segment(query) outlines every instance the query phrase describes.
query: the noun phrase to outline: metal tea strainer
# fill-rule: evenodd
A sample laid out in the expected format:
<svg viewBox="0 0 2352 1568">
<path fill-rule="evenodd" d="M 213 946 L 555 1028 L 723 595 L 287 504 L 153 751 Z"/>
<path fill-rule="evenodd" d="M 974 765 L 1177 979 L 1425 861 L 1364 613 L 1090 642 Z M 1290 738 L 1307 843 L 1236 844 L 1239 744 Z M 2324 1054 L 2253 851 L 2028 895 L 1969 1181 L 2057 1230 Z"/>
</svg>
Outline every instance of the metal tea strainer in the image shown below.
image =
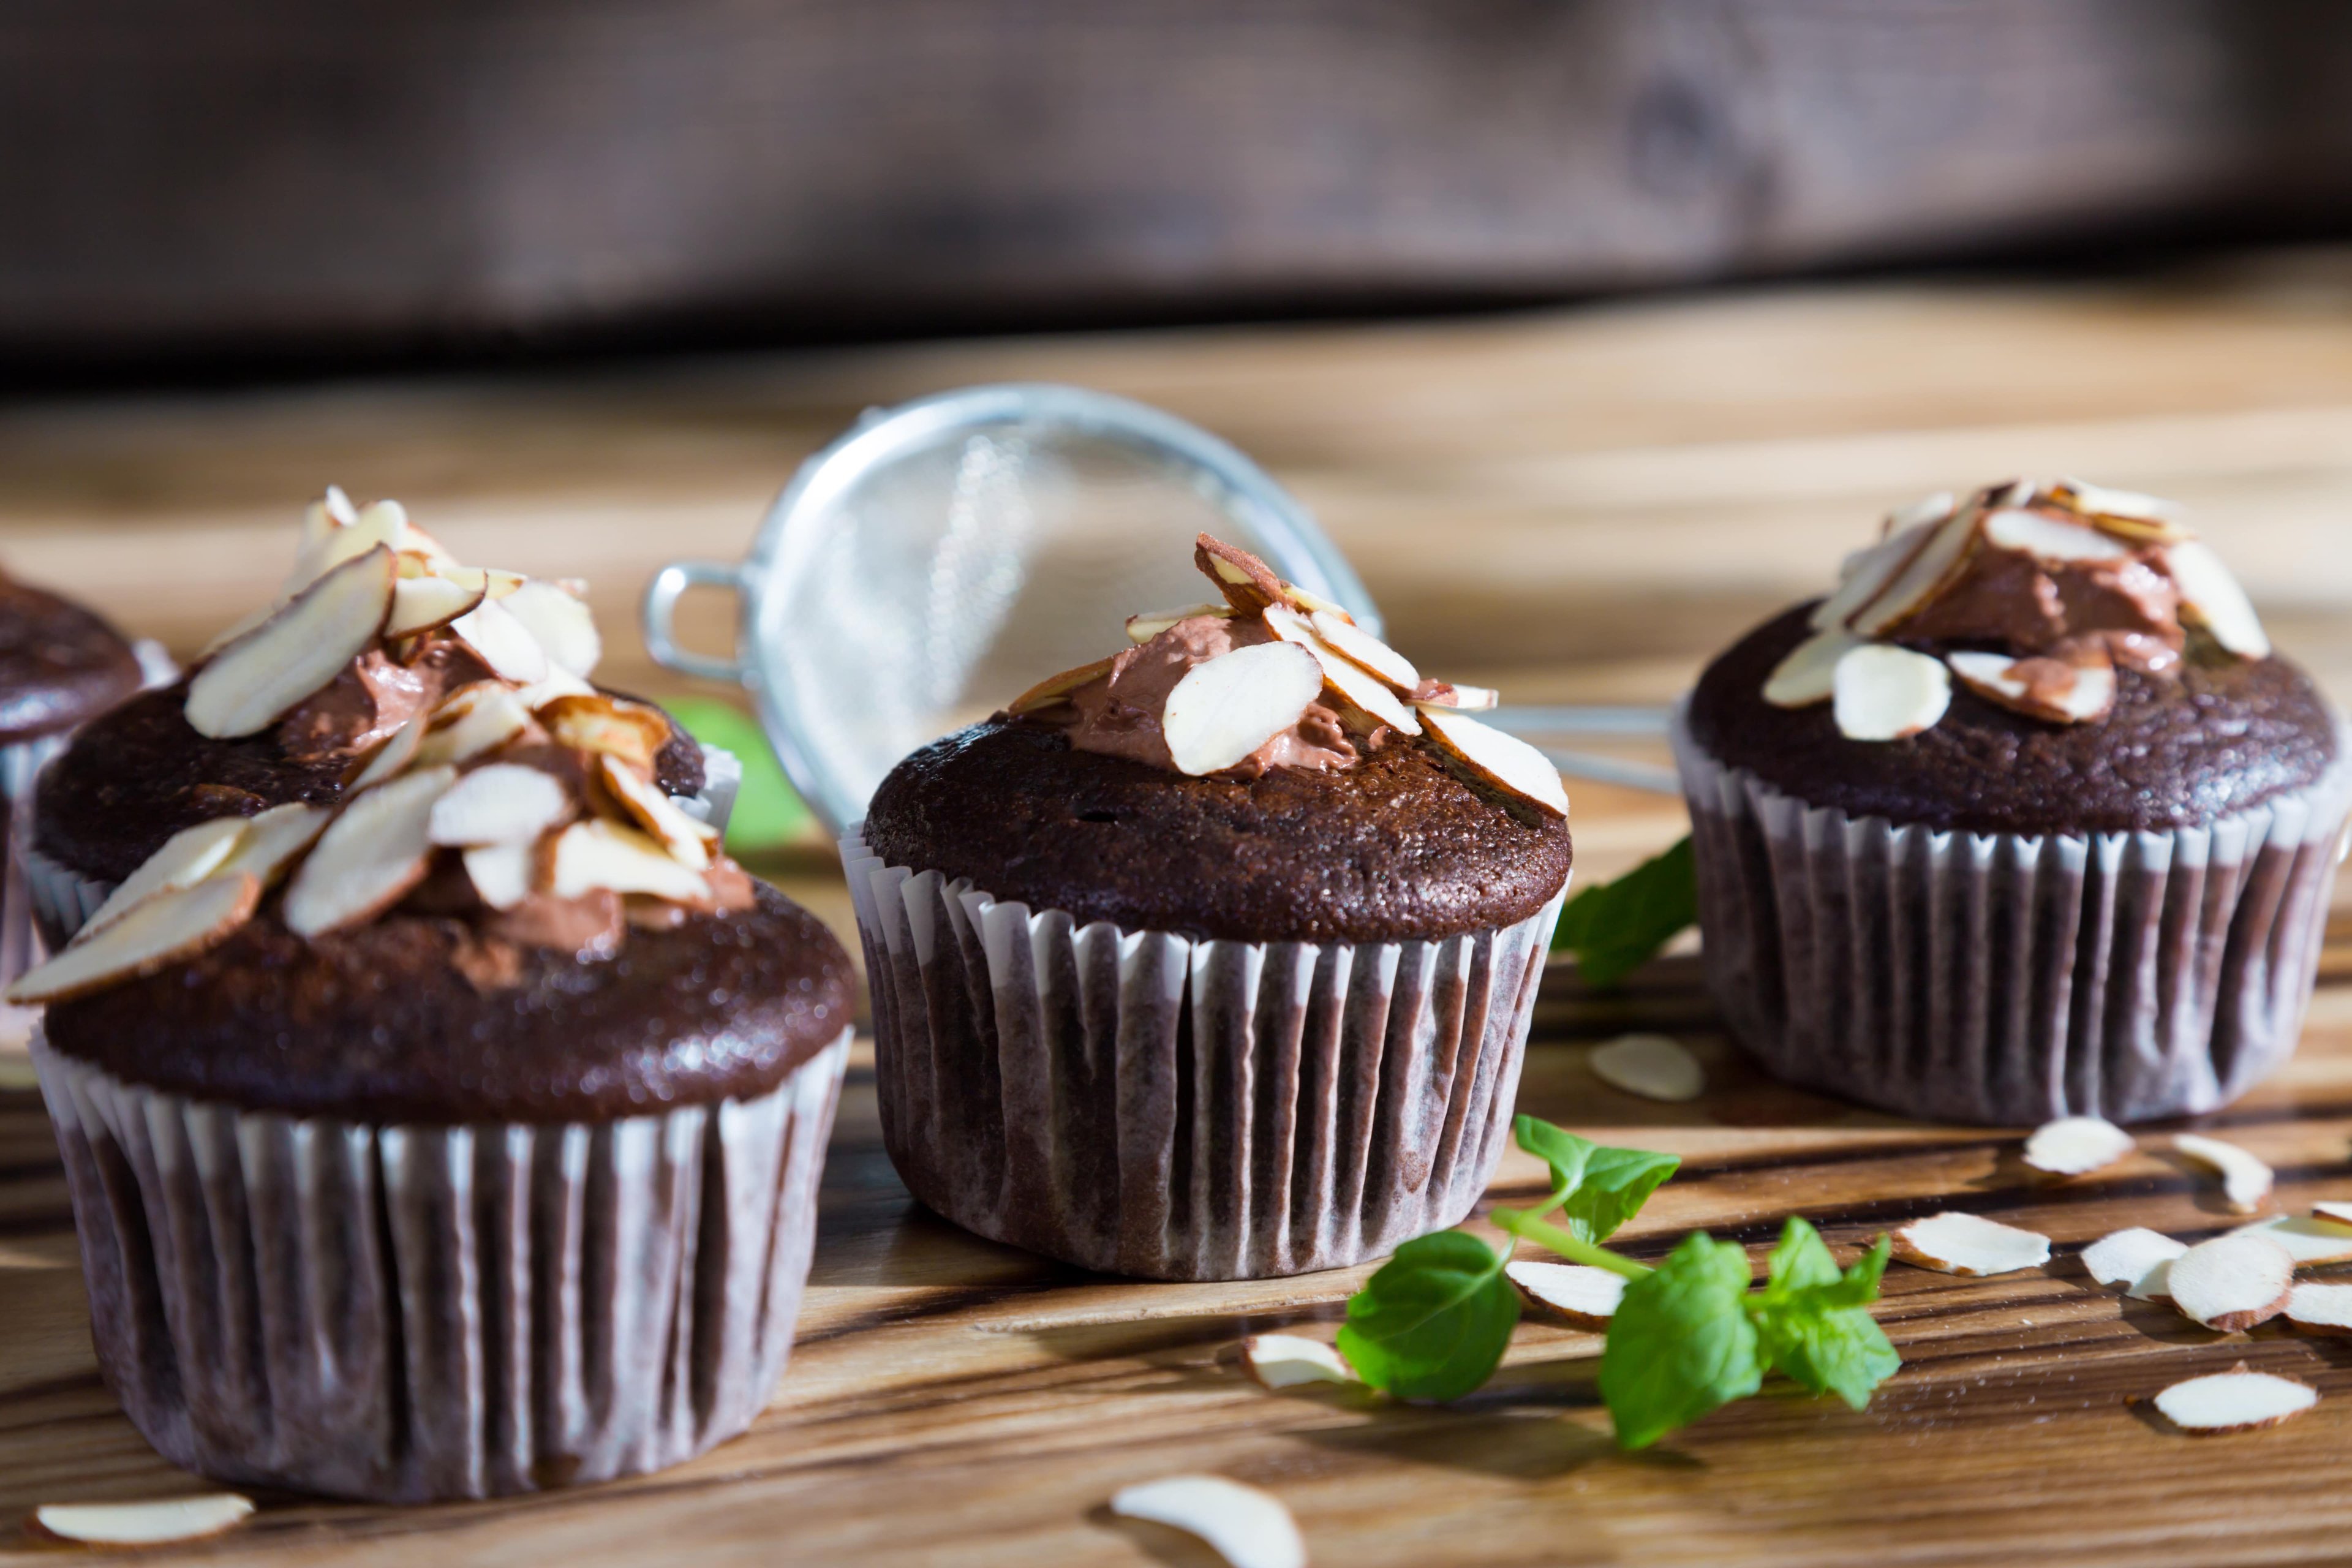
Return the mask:
<svg viewBox="0 0 2352 1568">
<path fill-rule="evenodd" d="M 1342 604 L 1376 635 L 1381 620 L 1362 584 L 1303 507 L 1236 448 L 1192 425 L 1139 403 L 1079 387 L 1003 384 L 959 389 L 866 414 L 852 430 L 807 460 L 768 512 L 749 558 L 739 563 L 679 562 L 662 568 L 645 595 L 645 637 L 653 658 L 674 671 L 745 685 L 793 784 L 834 831 L 858 820 L 881 777 L 911 749 L 989 712 L 1036 680 L 1122 646 L 1124 617 L 1139 610 L 1196 603 L 1209 595 L 1192 559 L 1192 538 L 1204 530 L 1260 555 L 1283 577 Z M 677 600 L 692 586 L 729 587 L 740 599 L 735 658 L 715 658 L 680 647 L 672 630 Z M 1650 710 L 1528 710 L 1522 724 L 1506 710 L 1497 719 L 1528 732 L 1646 733 L 1663 726 Z M 1570 760 L 1672 777 L 1666 769 L 1562 753 Z"/>
</svg>

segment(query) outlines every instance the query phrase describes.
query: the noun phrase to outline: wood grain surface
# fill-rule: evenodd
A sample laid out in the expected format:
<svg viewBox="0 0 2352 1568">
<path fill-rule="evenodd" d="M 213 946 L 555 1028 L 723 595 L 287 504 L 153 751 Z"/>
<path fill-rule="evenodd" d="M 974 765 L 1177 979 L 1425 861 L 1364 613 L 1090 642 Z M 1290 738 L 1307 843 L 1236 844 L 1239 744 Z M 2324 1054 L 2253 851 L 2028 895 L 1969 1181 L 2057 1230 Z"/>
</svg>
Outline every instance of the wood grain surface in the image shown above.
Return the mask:
<svg viewBox="0 0 2352 1568">
<path fill-rule="evenodd" d="M 1197 1548 L 1102 1511 L 1118 1485 L 1201 1468 L 1265 1484 L 1291 1505 L 1318 1563 L 2236 1563 L 2342 1561 L 2352 1519 L 2340 1458 L 2352 1438 L 2352 1345 L 2271 1331 L 2217 1337 L 2089 1284 L 2071 1255 L 2105 1231 L 2143 1223 L 2187 1237 L 2230 1227 L 2209 1179 L 2158 1152 L 2064 1188 L 2025 1181 L 2015 1132 L 1908 1124 L 1765 1081 L 1725 1041 L 1687 957 L 1665 958 L 1613 997 L 1548 976 L 1520 1104 L 1595 1137 L 1675 1151 L 1689 1163 L 1631 1230 L 1633 1250 L 1654 1258 L 1693 1226 L 1759 1246 L 1799 1212 L 1845 1249 L 1906 1218 L 1957 1206 L 2046 1230 L 2062 1255 L 2048 1269 L 1983 1281 L 1895 1268 L 1880 1313 L 1906 1363 L 1865 1415 L 1780 1393 L 1724 1411 L 1638 1458 L 1615 1454 L 1594 1389 L 1596 1336 L 1529 1325 L 1495 1384 L 1454 1408 L 1408 1408 L 1347 1393 L 1265 1394 L 1229 1364 L 1242 1333 L 1281 1325 L 1328 1337 L 1363 1271 L 1236 1285 L 1143 1286 L 1083 1275 L 968 1237 L 915 1210 L 881 1153 L 868 1054 L 857 1058 L 827 1168 L 818 1253 L 795 1361 L 773 1405 L 747 1436 L 676 1471 L 599 1489 L 488 1504 L 400 1510 L 270 1497 L 249 1529 L 184 1557 L 275 1563 L 1201 1563 Z M 326 479 L 394 495 L 466 554 L 594 577 L 619 681 L 669 691 L 626 633 L 636 584 L 670 555 L 740 553 L 769 490 L 860 405 L 966 381 L 1040 374 L 1098 384 L 1168 405 L 1241 441 L 1314 501 L 1422 662 L 1533 699 L 1665 697 L 1748 616 L 1818 584 L 1878 508 L 1920 489 L 2041 467 L 2183 495 L 2240 562 L 2284 641 L 2350 691 L 2352 324 L 2335 270 L 2297 266 L 2285 284 L 2047 290 L 1944 288 L 1745 297 L 1460 326 L 944 345 L 568 380 L 347 386 L 0 411 L 0 555 L 186 650 L 279 575 L 299 501 Z M 50 1561 L 5 1522 L 40 1501 L 163 1495 L 198 1484 L 161 1463 L 122 1417 L 94 1370 L 62 1176 L 36 1099 L 0 1092 L 0 1561 Z M 2207 1122 L 2278 1165 L 2282 1208 L 2352 1193 L 2352 923 L 2340 915 L 2303 1050 L 2279 1078 Z M 2128 1401 L 2239 1360 L 2311 1379 L 2327 1398 L 2273 1433 L 2189 1440 Z M 1584 1067 L 1592 1042 L 1636 1026 L 1690 1040 L 1712 1075 L 1704 1100 L 1664 1107 L 1604 1088 Z M 1681 831 L 1672 801 L 1582 786 L 1574 790 L 1581 875 L 1605 877 Z M 847 914 L 828 852 L 809 847 L 763 868 L 832 920 Z M 1540 1173 L 1515 1153 L 1490 1196 L 1523 1202 Z"/>
</svg>

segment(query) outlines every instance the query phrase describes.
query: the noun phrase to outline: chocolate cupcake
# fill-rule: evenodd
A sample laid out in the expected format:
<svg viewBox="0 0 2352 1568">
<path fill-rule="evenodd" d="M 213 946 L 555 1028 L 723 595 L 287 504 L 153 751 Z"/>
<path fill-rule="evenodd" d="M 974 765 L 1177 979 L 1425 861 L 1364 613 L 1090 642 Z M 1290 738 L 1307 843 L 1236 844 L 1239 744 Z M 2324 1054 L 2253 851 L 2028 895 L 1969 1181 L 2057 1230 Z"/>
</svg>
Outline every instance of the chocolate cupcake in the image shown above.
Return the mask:
<svg viewBox="0 0 2352 1568">
<path fill-rule="evenodd" d="M 0 984 L 14 978 L 34 961 L 33 921 L 22 864 L 25 834 L 35 778 L 78 727 L 140 689 L 141 663 L 131 646 L 99 616 L 44 590 L 0 576 L 0 795 L 5 797 L 5 853 L 0 864 Z"/>
<path fill-rule="evenodd" d="M 1886 539 L 1851 558 L 1835 593 L 1760 626 L 1708 667 L 1679 714 L 1674 739 L 1694 822 L 1706 973 L 1736 1036 L 1780 1077 L 1909 1115 L 2019 1126 L 2077 1112 L 2128 1121 L 2210 1110 L 2238 1096 L 2291 1053 L 2309 996 L 2352 790 L 2342 720 L 2302 671 L 2273 655 L 2259 620 L 2227 567 L 2161 501 L 2082 484 L 2013 482 L 1958 503 L 1938 496 L 1891 519 Z"/>
<path fill-rule="evenodd" d="M 1244 1279 L 1345 1266 L 1461 1219 L 1485 1188 L 1504 1143 L 1535 993 L 1571 861 L 1565 792 L 1540 752 L 1467 715 L 1495 694 L 1429 680 L 1339 609 L 1276 579 L 1258 560 L 1203 536 L 1195 557 L 1223 599 L 1129 621 L 1129 649 L 1040 684 L 993 717 L 918 751 L 891 772 L 843 845 L 871 976 L 882 1121 L 889 1156 L 918 1198 L 968 1229 L 1091 1268 L 1161 1279 Z"/>
<path fill-rule="evenodd" d="M 280 599 L 224 632 L 199 658 L 215 662 L 271 615 L 307 595 L 310 616 L 326 614 L 324 576 L 380 544 L 389 552 L 398 587 L 384 626 L 357 648 L 320 642 L 308 654 L 321 684 L 266 723 L 204 703 L 196 677 L 137 697 L 83 731 L 44 777 L 37 797 L 26 862 L 36 919 L 53 947 L 69 937 L 122 880 L 179 831 L 226 816 L 250 816 L 286 804 L 334 805 L 381 748 L 418 725 L 457 690 L 495 676 L 516 689 L 524 707 L 597 691 L 588 683 L 602 649 L 593 621 L 573 586 L 458 564 L 393 500 L 357 509 L 334 489 L 310 508 L 297 563 Z M 654 763 L 656 783 L 704 817 L 733 792 L 735 759 L 702 749 L 649 706 L 663 731 Z M 355 579 L 332 591 L 345 595 L 368 591 Z"/>
<path fill-rule="evenodd" d="M 226 1480 L 393 1501 L 499 1495 L 638 1472 L 678 1462 L 741 1430 L 764 1404 L 784 1364 L 813 1242 L 817 1180 L 851 1035 L 849 959 L 814 919 L 740 872 L 658 777 L 669 727 L 650 709 L 583 689 L 551 689 L 499 622 L 465 624 L 492 599 L 462 567 L 430 573 L 466 590 L 412 589 L 398 552 L 380 540 L 352 553 L 201 667 L 183 693 L 186 722 L 207 741 L 284 733 L 292 717 L 338 706 L 333 689 L 445 668 L 446 676 L 318 800 L 244 801 L 172 833 L 9 998 L 48 1006 L 33 1050 L 68 1173 L 101 1369 L 139 1429 L 172 1461 Z"/>
</svg>

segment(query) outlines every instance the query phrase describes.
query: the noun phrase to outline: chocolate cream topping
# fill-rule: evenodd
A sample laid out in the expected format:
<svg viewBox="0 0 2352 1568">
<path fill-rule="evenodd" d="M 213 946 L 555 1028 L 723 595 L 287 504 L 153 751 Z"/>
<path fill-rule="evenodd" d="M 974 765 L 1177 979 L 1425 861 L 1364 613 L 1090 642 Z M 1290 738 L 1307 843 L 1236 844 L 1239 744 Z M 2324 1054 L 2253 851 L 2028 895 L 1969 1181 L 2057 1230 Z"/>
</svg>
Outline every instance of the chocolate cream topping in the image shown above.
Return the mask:
<svg viewBox="0 0 2352 1568">
<path fill-rule="evenodd" d="M 2058 562 L 1979 539 L 1964 558 L 1955 576 L 1893 630 L 1899 641 L 1947 647 L 1994 646 L 2018 658 L 2045 658 L 2062 668 L 2106 662 L 2156 675 L 2178 666 L 2185 643 L 2179 590 L 2164 567 L 2160 546 L 2120 547 L 2114 557 Z M 2060 510 L 2032 509 L 2056 521 L 2077 524 L 2081 520 Z"/>
<path fill-rule="evenodd" d="M 1072 750 L 1121 757 L 1170 772 L 1177 771 L 1160 723 L 1169 695 L 1192 668 L 1233 650 L 1277 640 L 1260 620 L 1202 615 L 1182 619 L 1146 642 L 1115 656 L 1108 672 L 1072 690 L 1065 706 L 1036 716 L 1065 728 Z M 1359 739 L 1349 737 L 1337 710 L 1320 702 L 1310 704 L 1295 725 L 1274 735 L 1223 775 L 1247 780 L 1276 766 L 1327 770 L 1349 766 L 1360 759 Z M 1377 748 L 1390 733 L 1384 727 L 1360 739 L 1363 750 Z"/>
</svg>

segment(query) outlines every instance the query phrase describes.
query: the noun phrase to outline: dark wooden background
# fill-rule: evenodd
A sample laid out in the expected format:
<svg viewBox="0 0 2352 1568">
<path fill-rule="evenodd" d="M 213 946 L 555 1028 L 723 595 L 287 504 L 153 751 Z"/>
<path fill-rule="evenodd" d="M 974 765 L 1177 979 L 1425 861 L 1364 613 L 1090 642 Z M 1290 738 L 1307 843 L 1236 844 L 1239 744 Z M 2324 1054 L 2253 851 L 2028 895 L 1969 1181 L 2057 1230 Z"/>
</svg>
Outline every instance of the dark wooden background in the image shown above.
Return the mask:
<svg viewBox="0 0 2352 1568">
<path fill-rule="evenodd" d="M 170 353 L 859 333 L 938 327 L 1546 297 L 1664 280 L 1906 259 L 2086 247 L 2110 261 L 2153 244 L 2258 230 L 2338 231 L 2352 214 L 2352 8 L 2323 0 L 416 0 L 20 1 L 0 9 L 0 355 L 24 363 Z"/>
</svg>

